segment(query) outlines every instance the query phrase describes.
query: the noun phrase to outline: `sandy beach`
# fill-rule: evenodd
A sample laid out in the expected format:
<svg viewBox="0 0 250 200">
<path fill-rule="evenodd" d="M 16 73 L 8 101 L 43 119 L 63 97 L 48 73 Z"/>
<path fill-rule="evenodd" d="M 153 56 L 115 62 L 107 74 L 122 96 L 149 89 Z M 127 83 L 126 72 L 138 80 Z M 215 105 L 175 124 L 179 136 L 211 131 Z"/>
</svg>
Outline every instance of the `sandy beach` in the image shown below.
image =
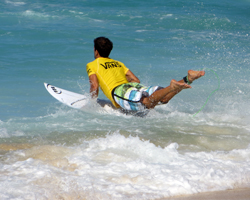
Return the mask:
<svg viewBox="0 0 250 200">
<path fill-rule="evenodd" d="M 249 200 L 250 198 L 250 188 L 245 188 L 243 189 L 239 189 L 220 191 L 212 192 L 208 192 L 191 195 L 182 196 L 176 197 L 167 198 L 164 200 Z"/>
</svg>

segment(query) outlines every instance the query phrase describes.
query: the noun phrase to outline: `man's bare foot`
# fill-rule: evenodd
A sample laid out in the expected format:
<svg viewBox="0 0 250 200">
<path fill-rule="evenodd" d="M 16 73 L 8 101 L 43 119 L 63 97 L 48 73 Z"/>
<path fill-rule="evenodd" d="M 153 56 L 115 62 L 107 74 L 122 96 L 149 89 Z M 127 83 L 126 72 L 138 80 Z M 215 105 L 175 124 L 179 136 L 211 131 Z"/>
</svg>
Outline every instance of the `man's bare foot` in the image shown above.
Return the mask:
<svg viewBox="0 0 250 200">
<path fill-rule="evenodd" d="M 183 89 L 193 88 L 191 86 L 185 83 L 181 83 L 173 79 L 172 79 L 170 83 L 170 88 L 174 91 L 179 91 Z"/>
<path fill-rule="evenodd" d="M 195 80 L 199 78 L 200 78 L 200 77 L 205 75 L 205 71 L 199 71 L 189 70 L 188 73 L 188 81 L 191 83 Z"/>
</svg>

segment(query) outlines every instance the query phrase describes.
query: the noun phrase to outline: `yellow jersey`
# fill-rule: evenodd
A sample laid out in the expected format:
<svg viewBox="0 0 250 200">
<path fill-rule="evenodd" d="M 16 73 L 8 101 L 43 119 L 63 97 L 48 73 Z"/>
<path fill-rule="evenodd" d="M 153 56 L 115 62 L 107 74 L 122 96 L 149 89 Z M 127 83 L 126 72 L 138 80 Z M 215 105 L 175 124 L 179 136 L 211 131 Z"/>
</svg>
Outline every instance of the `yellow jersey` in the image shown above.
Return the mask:
<svg viewBox="0 0 250 200">
<path fill-rule="evenodd" d="M 97 77 L 99 85 L 103 92 L 106 96 L 113 104 L 116 108 L 120 107 L 114 100 L 112 96 L 112 90 L 116 87 L 120 85 L 128 82 L 126 78 L 126 73 L 130 70 L 121 62 L 117 61 L 110 58 L 106 58 L 100 57 L 91 62 L 87 64 L 86 68 L 88 75 L 89 76 L 93 74 L 95 74 Z"/>
</svg>

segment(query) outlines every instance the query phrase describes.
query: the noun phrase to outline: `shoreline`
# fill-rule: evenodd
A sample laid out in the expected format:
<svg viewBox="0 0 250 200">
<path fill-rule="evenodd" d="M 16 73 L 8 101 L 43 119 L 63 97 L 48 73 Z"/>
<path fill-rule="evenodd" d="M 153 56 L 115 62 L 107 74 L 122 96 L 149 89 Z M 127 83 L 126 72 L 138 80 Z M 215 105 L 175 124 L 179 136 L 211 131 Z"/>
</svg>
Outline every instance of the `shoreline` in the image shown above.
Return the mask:
<svg viewBox="0 0 250 200">
<path fill-rule="evenodd" d="M 160 199 L 158 200 L 249 200 L 250 198 L 250 188 L 242 188 L 240 189 L 233 189 L 220 191 L 208 192 L 200 193 L 196 194 L 186 195 L 171 197 Z"/>
</svg>

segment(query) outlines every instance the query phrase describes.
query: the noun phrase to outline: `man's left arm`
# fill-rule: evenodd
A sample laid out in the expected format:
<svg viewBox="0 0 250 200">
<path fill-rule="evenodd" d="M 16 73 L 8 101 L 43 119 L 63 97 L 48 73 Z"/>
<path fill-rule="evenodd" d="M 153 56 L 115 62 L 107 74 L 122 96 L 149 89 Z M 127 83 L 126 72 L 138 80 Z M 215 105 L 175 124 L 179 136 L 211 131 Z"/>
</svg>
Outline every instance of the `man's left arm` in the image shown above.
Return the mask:
<svg viewBox="0 0 250 200">
<path fill-rule="evenodd" d="M 140 83 L 140 80 L 131 72 L 133 71 L 128 70 L 128 72 L 126 74 L 126 78 L 128 81 L 129 82 L 135 82 Z"/>
</svg>

